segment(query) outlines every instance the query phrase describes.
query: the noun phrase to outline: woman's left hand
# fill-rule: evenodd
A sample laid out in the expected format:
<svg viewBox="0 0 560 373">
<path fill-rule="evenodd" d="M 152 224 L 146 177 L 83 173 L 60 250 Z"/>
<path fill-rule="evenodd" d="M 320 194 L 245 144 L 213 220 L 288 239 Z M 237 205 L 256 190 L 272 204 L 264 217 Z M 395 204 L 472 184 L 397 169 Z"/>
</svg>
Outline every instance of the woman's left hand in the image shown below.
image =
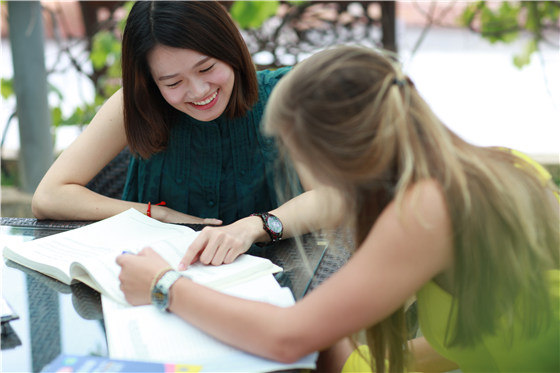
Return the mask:
<svg viewBox="0 0 560 373">
<path fill-rule="evenodd" d="M 164 259 L 151 248 L 145 248 L 137 254 L 125 254 L 119 255 L 116 259 L 116 263 L 122 268 L 119 277 L 120 283 L 120 287 L 124 294 L 127 301 L 133 305 L 142 305 L 151 303 L 151 285 L 155 277 L 164 269 L 171 266 Z"/>
</svg>

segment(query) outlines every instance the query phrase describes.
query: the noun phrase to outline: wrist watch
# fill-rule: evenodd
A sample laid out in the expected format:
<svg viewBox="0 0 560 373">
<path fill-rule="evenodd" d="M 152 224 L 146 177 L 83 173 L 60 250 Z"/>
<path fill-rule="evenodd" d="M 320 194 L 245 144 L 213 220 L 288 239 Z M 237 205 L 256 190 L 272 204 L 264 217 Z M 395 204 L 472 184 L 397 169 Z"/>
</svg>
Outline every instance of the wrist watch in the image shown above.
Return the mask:
<svg viewBox="0 0 560 373">
<path fill-rule="evenodd" d="M 176 271 L 170 270 L 163 275 L 156 283 L 151 292 L 151 301 L 156 307 L 162 311 L 167 311 L 170 303 L 170 296 L 169 291 L 171 287 L 182 275 Z"/>
<path fill-rule="evenodd" d="M 263 229 L 266 231 L 270 238 L 272 243 L 276 243 L 277 241 L 281 240 L 283 232 L 283 227 L 282 223 L 278 217 L 274 215 L 267 212 L 257 213 L 251 214 L 251 216 L 258 216 L 262 219 L 263 223 Z"/>
</svg>

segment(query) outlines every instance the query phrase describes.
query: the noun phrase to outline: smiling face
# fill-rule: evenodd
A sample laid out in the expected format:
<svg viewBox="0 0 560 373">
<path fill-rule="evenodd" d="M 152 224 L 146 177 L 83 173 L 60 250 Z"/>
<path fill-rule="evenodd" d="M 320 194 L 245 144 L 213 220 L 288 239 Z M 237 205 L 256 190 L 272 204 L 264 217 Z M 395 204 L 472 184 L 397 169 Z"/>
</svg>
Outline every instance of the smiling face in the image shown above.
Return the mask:
<svg viewBox="0 0 560 373">
<path fill-rule="evenodd" d="M 174 108 L 200 121 L 210 121 L 219 117 L 225 110 L 228 105 L 232 92 L 235 78 L 233 69 L 226 63 L 193 50 L 157 45 L 147 56 L 148 62 L 153 79 L 165 100 Z"/>
</svg>

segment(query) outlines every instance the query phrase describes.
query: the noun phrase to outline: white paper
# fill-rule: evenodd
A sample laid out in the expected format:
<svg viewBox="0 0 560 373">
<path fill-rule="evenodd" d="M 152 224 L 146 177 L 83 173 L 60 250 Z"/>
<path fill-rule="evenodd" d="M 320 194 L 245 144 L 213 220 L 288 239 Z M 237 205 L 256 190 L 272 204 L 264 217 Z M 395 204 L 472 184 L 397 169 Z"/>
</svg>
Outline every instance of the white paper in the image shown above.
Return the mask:
<svg viewBox="0 0 560 373">
<path fill-rule="evenodd" d="M 315 369 L 316 352 L 307 356 L 294 364 L 283 364 L 247 353 L 225 344 L 199 330 L 173 314 L 161 312 L 153 306 L 127 307 L 120 306 L 109 298 L 102 297 L 104 315 L 110 358 L 117 359 L 140 360 L 168 363 L 202 365 L 202 371 L 213 372 L 219 371 L 236 372 L 258 372 L 298 368 Z M 294 299 L 289 289 L 280 287 L 272 275 L 268 275 L 223 291 L 232 295 L 282 306 L 294 305 Z"/>
</svg>

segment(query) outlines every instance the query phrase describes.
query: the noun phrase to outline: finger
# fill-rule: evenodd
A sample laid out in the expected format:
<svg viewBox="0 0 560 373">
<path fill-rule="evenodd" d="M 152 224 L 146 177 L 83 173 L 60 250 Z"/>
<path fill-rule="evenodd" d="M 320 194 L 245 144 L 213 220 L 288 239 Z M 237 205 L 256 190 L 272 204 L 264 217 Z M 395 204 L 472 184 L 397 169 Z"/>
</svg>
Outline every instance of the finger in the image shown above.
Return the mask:
<svg viewBox="0 0 560 373">
<path fill-rule="evenodd" d="M 243 251 L 233 250 L 229 250 L 223 261 L 224 264 L 228 264 L 233 262 L 242 252 Z"/>
<path fill-rule="evenodd" d="M 121 254 L 116 257 L 115 261 L 118 265 L 122 267 L 126 261 L 128 259 L 126 254 Z"/>
<path fill-rule="evenodd" d="M 200 256 L 199 261 L 206 265 L 210 264 L 215 256 L 219 246 L 219 241 L 217 241 L 215 237 L 214 238 L 210 240 L 204 249 L 200 254 Z"/>
<path fill-rule="evenodd" d="M 230 253 L 234 253 L 234 258 L 240 254 L 235 254 L 242 251 L 241 246 L 243 243 L 238 239 L 227 234 L 224 233 L 222 243 L 219 245 L 213 260 L 212 261 L 212 265 L 220 265 L 225 263 L 225 259 Z"/>
<path fill-rule="evenodd" d="M 181 260 L 178 266 L 178 270 L 182 271 L 186 269 L 190 265 L 196 261 L 194 260 L 199 258 L 200 252 L 206 244 L 207 240 L 207 235 L 202 232 L 200 233 L 187 249 L 186 253 Z"/>
<path fill-rule="evenodd" d="M 140 256 L 146 256 L 148 252 L 149 247 L 145 247 L 143 248 L 139 251 L 137 255 Z"/>
<path fill-rule="evenodd" d="M 150 256 L 159 255 L 152 247 L 145 247 L 143 250 L 143 251 L 146 256 Z"/>
<path fill-rule="evenodd" d="M 222 225 L 223 223 L 221 220 L 212 218 L 206 218 L 202 220 L 202 224 L 207 225 Z"/>
<path fill-rule="evenodd" d="M 155 257 L 159 257 L 160 255 L 151 247 L 144 247 L 137 255 L 137 256 L 153 258 Z"/>
<path fill-rule="evenodd" d="M 225 248 L 225 246 L 222 246 L 217 249 L 213 258 L 210 263 L 215 266 L 216 266 L 220 265 L 224 263 L 224 260 L 229 251 L 232 251 L 228 248 Z"/>
<path fill-rule="evenodd" d="M 200 256 L 200 252 L 198 252 L 193 259 L 190 264 L 191 265 L 197 262 L 198 260 L 199 262 Z"/>
</svg>

